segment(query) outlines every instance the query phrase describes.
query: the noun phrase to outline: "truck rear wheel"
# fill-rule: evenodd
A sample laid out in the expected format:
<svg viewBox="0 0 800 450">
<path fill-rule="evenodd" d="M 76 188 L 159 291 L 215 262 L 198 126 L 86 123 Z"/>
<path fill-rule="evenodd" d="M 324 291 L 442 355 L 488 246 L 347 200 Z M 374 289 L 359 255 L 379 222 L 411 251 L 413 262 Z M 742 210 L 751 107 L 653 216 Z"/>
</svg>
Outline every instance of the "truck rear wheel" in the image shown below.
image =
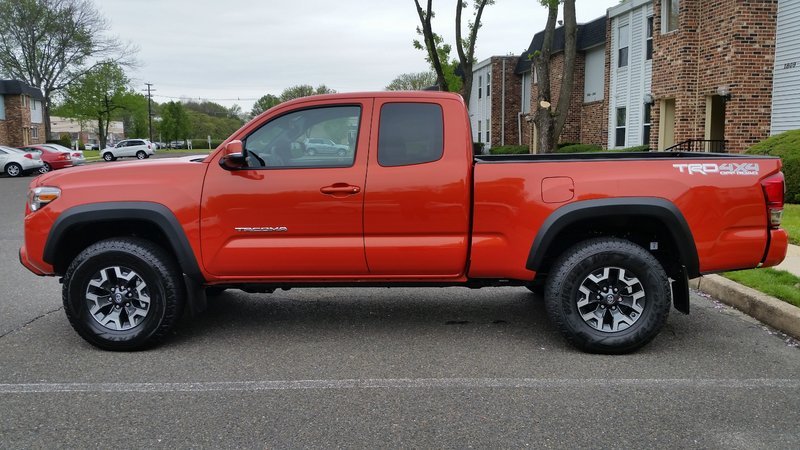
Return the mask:
<svg viewBox="0 0 800 450">
<path fill-rule="evenodd" d="M 161 248 L 149 241 L 133 238 L 119 238 L 101 241 L 86 248 L 72 261 L 64 277 L 62 293 L 65 312 L 72 326 L 80 336 L 93 345 L 106 350 L 123 351 L 138 350 L 152 346 L 164 339 L 180 318 L 185 300 L 185 292 L 181 277 L 173 258 Z"/>
<path fill-rule="evenodd" d="M 597 238 L 584 241 L 572 247 L 559 257 L 548 277 L 545 294 L 545 303 L 549 317 L 570 343 L 582 350 L 597 353 L 617 354 L 631 352 L 645 345 L 655 337 L 666 322 L 670 307 L 671 294 L 668 277 L 658 260 L 643 248 L 629 241 L 615 238 Z"/>
</svg>

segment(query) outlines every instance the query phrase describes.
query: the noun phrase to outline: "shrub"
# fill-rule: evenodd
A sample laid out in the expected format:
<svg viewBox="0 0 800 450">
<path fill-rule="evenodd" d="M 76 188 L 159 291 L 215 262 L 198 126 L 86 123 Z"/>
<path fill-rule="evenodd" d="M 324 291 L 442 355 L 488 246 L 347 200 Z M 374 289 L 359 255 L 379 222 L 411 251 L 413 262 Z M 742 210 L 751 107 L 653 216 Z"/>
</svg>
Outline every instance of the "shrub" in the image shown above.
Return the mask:
<svg viewBox="0 0 800 450">
<path fill-rule="evenodd" d="M 598 152 L 602 151 L 602 147 L 598 145 L 592 144 L 574 144 L 555 149 L 555 153 L 581 153 Z"/>
<path fill-rule="evenodd" d="M 745 152 L 749 154 L 756 154 L 778 156 L 800 155 L 800 130 L 792 130 L 768 138 L 760 143 L 756 144 Z"/>
<path fill-rule="evenodd" d="M 649 145 L 640 145 L 642 146 L 637 146 L 629 147 L 618 149 L 610 149 L 606 151 L 613 152 L 647 152 L 651 151 Z"/>
<path fill-rule="evenodd" d="M 505 146 L 498 146 L 490 148 L 490 154 L 494 155 L 505 154 L 530 154 L 529 147 L 524 145 L 507 145 Z"/>
<path fill-rule="evenodd" d="M 785 200 L 789 203 L 800 203 L 800 130 L 793 130 L 770 137 L 747 150 L 746 154 L 768 155 L 781 157 L 783 165 L 783 172 L 785 176 L 786 188 Z"/>
<path fill-rule="evenodd" d="M 192 149 L 209 149 L 208 143 L 208 139 L 191 139 Z M 216 149 L 224 140 L 213 140 L 212 138 L 211 145 L 211 150 Z"/>
<path fill-rule="evenodd" d="M 559 149 L 563 147 L 578 145 L 580 145 L 580 143 L 576 142 L 561 142 L 563 143 L 558 143 L 556 144 L 556 148 Z"/>
<path fill-rule="evenodd" d="M 69 133 L 62 133 L 58 142 L 61 145 L 68 148 L 72 148 L 72 142 L 71 137 Z M 81 150 L 83 149 L 82 147 Z"/>
</svg>

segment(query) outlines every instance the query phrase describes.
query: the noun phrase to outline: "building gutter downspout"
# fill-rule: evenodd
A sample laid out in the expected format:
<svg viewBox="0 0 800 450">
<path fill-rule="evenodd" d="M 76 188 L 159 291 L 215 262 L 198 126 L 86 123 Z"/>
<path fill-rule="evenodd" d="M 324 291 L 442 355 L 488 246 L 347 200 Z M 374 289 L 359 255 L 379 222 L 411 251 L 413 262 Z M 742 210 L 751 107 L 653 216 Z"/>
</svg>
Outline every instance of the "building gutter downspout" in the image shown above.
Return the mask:
<svg viewBox="0 0 800 450">
<path fill-rule="evenodd" d="M 505 87 L 506 73 L 506 58 L 503 58 L 502 63 L 502 82 L 501 105 L 501 146 L 505 146 L 505 99 L 506 91 Z"/>
</svg>

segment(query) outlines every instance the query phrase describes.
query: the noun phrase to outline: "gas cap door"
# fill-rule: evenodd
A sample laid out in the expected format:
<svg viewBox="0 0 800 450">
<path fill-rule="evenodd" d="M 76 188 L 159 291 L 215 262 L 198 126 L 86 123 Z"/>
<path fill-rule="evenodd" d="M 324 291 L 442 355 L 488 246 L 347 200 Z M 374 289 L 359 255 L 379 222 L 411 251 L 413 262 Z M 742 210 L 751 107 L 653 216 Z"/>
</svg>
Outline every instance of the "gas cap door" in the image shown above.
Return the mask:
<svg viewBox="0 0 800 450">
<path fill-rule="evenodd" d="M 569 201 L 574 198 L 574 182 L 572 178 L 568 177 L 549 177 L 543 179 L 541 184 L 542 200 L 546 203 L 561 203 Z"/>
</svg>

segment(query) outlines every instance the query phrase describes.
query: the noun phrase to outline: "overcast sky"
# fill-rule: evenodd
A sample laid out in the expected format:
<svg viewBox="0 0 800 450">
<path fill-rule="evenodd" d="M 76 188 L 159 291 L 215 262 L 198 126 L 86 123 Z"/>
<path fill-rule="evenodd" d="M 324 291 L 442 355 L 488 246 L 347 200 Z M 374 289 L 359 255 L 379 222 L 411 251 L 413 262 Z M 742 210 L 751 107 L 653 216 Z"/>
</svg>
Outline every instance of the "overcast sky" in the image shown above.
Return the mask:
<svg viewBox="0 0 800 450">
<path fill-rule="evenodd" d="M 138 86 L 148 81 L 154 84 L 156 102 L 166 102 L 173 98 L 204 98 L 229 106 L 237 102 L 247 112 L 255 99 L 267 93 L 279 95 L 284 88 L 297 84 L 326 85 L 340 92 L 381 90 L 400 73 L 427 70 L 424 52 L 414 49 L 412 45 L 418 20 L 413 0 L 332 1 L 328 0 L 259 1 L 246 0 L 95 0 L 97 6 L 110 22 L 110 32 L 138 47 L 138 68 L 128 74 Z M 519 54 L 529 46 L 533 34 L 544 28 L 546 11 L 537 0 L 496 0 L 496 4 L 485 8 L 475 54 L 478 61 L 494 55 Z M 434 31 L 442 34 L 450 44 L 454 41 L 454 0 L 435 0 Z M 618 4 L 620 0 L 577 0 L 577 19 L 580 24 L 604 15 L 608 7 Z"/>
</svg>

